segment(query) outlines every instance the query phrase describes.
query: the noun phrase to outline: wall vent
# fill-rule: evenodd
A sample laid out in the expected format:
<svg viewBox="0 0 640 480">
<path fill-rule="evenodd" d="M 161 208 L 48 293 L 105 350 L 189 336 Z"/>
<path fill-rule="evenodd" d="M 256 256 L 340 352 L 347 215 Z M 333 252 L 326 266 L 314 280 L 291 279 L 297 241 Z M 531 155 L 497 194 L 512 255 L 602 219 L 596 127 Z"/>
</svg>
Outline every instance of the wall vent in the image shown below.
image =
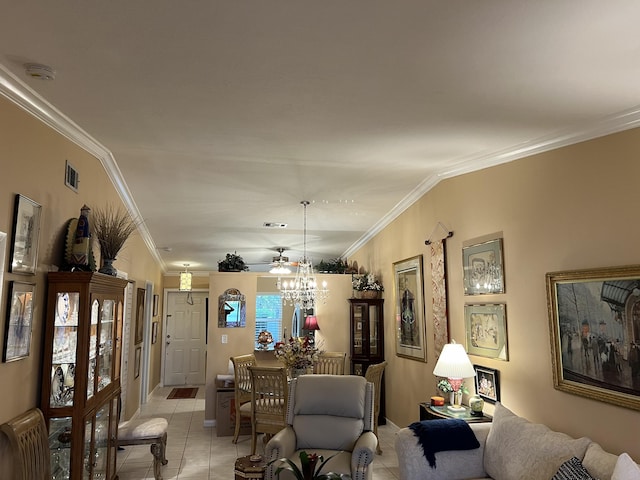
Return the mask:
<svg viewBox="0 0 640 480">
<path fill-rule="evenodd" d="M 78 192 L 79 176 L 78 172 L 67 160 L 65 163 L 65 185 L 77 193 Z"/>
<path fill-rule="evenodd" d="M 274 229 L 282 228 L 286 228 L 287 226 L 287 224 L 285 223 L 273 222 L 265 222 L 264 224 L 263 222 L 263 227 L 268 228 L 276 228 Z"/>
</svg>

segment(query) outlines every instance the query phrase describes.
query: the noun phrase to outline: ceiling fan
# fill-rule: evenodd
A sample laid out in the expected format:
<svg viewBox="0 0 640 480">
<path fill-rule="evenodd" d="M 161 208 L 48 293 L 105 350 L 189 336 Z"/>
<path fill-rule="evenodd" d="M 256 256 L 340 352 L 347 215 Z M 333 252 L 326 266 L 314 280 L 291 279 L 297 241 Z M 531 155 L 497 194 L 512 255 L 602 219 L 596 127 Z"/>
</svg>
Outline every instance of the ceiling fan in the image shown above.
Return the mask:
<svg viewBox="0 0 640 480">
<path fill-rule="evenodd" d="M 282 255 L 285 250 L 283 247 L 279 247 L 275 250 L 280 254 L 277 256 L 273 257 L 272 262 L 270 265 L 272 267 L 269 273 L 287 274 L 292 272 L 286 267 L 291 266 L 297 267 L 298 262 L 290 262 L 288 257 Z"/>
</svg>

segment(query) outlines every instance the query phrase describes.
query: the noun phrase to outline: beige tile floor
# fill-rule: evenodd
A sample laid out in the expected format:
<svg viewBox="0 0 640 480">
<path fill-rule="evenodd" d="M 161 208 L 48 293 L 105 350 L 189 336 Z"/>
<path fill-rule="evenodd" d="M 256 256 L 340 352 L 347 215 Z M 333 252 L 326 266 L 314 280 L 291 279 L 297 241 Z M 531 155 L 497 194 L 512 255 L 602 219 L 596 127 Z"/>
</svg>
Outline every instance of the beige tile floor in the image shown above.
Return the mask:
<svg viewBox="0 0 640 480">
<path fill-rule="evenodd" d="M 160 387 L 155 390 L 147 404 L 141 406 L 139 417 L 165 417 L 169 423 L 168 431 L 167 454 L 168 464 L 162 468 L 163 479 L 193 480 L 234 479 L 234 465 L 236 458 L 250 454 L 251 436 L 241 436 L 237 444 L 232 443 L 232 437 L 217 437 L 215 428 L 204 427 L 204 387 L 199 388 L 196 399 L 167 400 L 166 398 L 173 387 Z M 117 463 L 119 480 L 134 480 L 153 479 L 152 456 L 148 445 L 126 447 L 118 453 Z M 373 480 L 395 480 L 399 478 L 394 443 L 397 427 L 391 424 L 379 427 L 378 433 L 383 453 L 374 460 Z M 262 449 L 262 443 L 259 438 L 258 449 Z"/>
</svg>

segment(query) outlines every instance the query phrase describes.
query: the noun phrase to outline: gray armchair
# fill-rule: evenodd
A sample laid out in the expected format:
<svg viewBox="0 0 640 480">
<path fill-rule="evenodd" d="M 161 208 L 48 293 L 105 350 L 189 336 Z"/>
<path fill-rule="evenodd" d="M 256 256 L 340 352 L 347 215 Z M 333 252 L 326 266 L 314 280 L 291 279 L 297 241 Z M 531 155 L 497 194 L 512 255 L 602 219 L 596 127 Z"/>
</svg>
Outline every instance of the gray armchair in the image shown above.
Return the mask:
<svg viewBox="0 0 640 480">
<path fill-rule="evenodd" d="M 373 472 L 372 464 L 375 454 L 377 439 L 373 431 L 373 385 L 363 377 L 352 375 L 329 375 L 316 374 L 301 376 L 293 380 L 290 386 L 286 428 L 275 434 L 265 447 L 265 459 L 269 461 L 287 457 L 300 465 L 299 452 L 303 450 L 309 453 L 316 453 L 327 458 L 337 453 L 323 469 L 324 473 L 331 471 L 336 473 L 349 474 L 353 480 L 371 480 Z M 277 462 L 267 467 L 264 480 L 275 480 L 275 471 L 279 464 Z M 288 470 L 280 473 L 280 480 L 293 478 Z"/>
</svg>

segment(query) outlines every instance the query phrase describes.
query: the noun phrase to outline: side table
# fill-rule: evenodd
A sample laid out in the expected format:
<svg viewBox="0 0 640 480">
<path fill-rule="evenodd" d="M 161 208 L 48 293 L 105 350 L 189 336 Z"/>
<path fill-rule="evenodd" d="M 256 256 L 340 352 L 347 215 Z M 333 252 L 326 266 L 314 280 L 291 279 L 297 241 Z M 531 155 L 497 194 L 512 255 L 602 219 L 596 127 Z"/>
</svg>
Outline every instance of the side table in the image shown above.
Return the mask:
<svg viewBox="0 0 640 480">
<path fill-rule="evenodd" d="M 483 423 L 492 421 L 492 417 L 488 415 L 484 414 L 481 416 L 473 416 L 469 407 L 463 405 L 464 411 L 459 412 L 455 412 L 448 410 L 447 405 L 441 406 L 434 406 L 427 402 L 422 402 L 419 404 L 420 408 L 420 420 L 449 419 L 453 418 L 465 420 L 468 423 Z"/>
<path fill-rule="evenodd" d="M 254 479 L 263 479 L 267 463 L 263 457 L 258 461 L 251 461 L 251 454 L 243 457 L 238 458 L 235 463 L 235 468 L 234 472 L 235 476 L 235 480 Z"/>
</svg>

